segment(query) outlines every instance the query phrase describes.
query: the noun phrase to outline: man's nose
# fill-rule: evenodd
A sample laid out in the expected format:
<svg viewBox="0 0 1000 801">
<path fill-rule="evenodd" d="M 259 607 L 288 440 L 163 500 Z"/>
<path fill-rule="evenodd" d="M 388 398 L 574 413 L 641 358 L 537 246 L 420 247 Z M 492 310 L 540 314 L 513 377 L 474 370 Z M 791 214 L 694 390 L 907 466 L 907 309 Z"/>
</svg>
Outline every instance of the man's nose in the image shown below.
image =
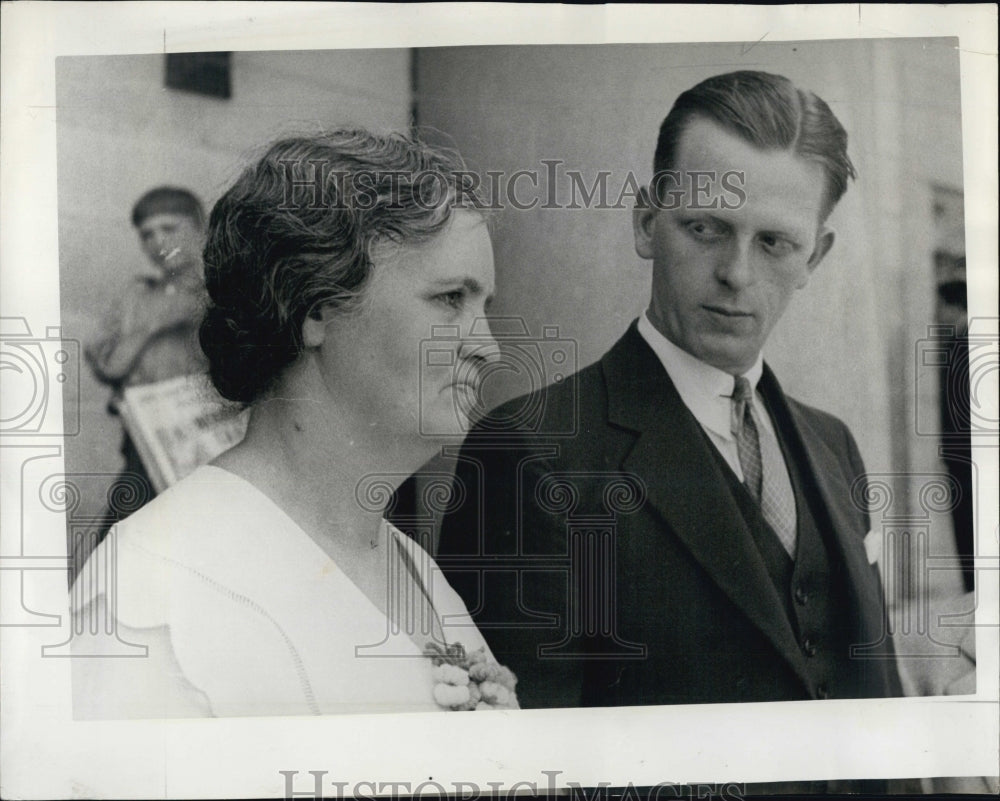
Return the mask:
<svg viewBox="0 0 1000 801">
<path fill-rule="evenodd" d="M 719 254 L 715 267 L 716 278 L 722 283 L 736 290 L 742 289 L 752 284 L 755 279 L 750 242 L 744 242 L 734 239 L 728 248 Z"/>
<path fill-rule="evenodd" d="M 150 241 L 153 252 L 157 254 L 162 254 L 165 250 L 168 243 L 167 236 L 161 232 L 156 232 L 151 235 L 149 242 Z"/>
</svg>

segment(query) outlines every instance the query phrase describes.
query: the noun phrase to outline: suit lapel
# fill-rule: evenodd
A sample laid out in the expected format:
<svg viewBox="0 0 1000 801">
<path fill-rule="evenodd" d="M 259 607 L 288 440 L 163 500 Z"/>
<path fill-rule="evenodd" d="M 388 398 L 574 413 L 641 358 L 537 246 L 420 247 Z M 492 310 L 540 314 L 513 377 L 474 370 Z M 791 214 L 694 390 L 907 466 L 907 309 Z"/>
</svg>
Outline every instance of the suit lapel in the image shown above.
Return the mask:
<svg viewBox="0 0 1000 801">
<path fill-rule="evenodd" d="M 770 369 L 765 369 L 762 386 L 770 408 L 791 423 L 803 446 L 810 474 L 830 519 L 834 542 L 846 568 L 851 589 L 849 594 L 860 624 L 859 636 L 862 643 L 875 642 L 883 635 L 882 598 L 868 562 L 863 543 L 866 533 L 857 521 L 857 511 L 852 508 L 852 493 L 839 460 L 799 408 L 788 402 Z"/>
<path fill-rule="evenodd" d="M 637 441 L 623 462 L 622 468 L 644 480 L 651 505 L 726 596 L 763 632 L 806 685 L 810 686 L 805 663 L 781 601 L 723 474 L 697 421 L 686 408 L 663 367 L 634 325 L 602 361 L 609 397 L 609 422 L 638 432 Z"/>
</svg>

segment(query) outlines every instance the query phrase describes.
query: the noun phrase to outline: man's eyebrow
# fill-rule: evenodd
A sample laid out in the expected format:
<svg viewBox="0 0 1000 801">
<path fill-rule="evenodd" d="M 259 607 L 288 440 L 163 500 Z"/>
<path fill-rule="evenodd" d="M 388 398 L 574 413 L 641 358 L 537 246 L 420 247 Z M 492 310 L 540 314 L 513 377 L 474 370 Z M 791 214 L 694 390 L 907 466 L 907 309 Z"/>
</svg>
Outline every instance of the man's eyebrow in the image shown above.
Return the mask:
<svg viewBox="0 0 1000 801">
<path fill-rule="evenodd" d="M 806 238 L 805 232 L 796 228 L 790 228 L 778 226 L 762 228 L 760 233 L 766 235 L 771 235 L 799 242 Z"/>
</svg>

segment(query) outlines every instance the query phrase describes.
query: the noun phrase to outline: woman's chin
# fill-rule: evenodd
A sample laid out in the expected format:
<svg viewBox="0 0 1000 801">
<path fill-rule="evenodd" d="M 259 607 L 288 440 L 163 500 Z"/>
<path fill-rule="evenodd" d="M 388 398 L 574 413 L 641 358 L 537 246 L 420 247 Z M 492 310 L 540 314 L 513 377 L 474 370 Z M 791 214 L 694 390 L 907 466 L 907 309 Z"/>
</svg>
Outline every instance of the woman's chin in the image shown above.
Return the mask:
<svg viewBox="0 0 1000 801">
<path fill-rule="evenodd" d="M 472 419 L 460 412 L 455 412 L 450 417 L 443 417 L 430 425 L 425 426 L 420 433 L 421 437 L 437 446 L 444 444 L 458 444 L 468 433 L 472 426 Z"/>
</svg>

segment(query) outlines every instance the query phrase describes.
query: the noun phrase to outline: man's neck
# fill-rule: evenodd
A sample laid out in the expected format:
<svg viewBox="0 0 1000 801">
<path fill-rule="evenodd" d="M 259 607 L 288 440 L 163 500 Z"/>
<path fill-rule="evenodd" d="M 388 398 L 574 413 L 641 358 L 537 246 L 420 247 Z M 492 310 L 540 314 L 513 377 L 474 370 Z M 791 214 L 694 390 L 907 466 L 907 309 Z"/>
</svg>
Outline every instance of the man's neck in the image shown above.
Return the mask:
<svg viewBox="0 0 1000 801">
<path fill-rule="evenodd" d="M 763 356 L 759 352 L 754 362 L 745 370 L 735 372 L 721 369 L 698 358 L 675 343 L 654 325 L 647 310 L 640 318 L 638 325 L 640 333 L 651 347 L 672 377 L 675 371 L 682 371 L 687 375 L 693 375 L 706 383 L 723 385 L 731 387 L 735 377 L 744 376 L 755 387 L 763 371 Z"/>
</svg>

